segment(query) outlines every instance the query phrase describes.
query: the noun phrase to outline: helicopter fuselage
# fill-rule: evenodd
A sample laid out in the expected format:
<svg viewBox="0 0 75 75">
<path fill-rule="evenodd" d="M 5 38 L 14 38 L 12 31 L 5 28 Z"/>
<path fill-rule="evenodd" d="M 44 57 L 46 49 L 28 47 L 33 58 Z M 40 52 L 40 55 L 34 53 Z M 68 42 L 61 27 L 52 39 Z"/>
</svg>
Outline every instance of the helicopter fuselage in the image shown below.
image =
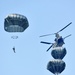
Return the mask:
<svg viewBox="0 0 75 75">
<path fill-rule="evenodd" d="M 55 42 L 53 46 L 54 47 L 59 47 L 63 46 L 64 43 L 65 45 L 64 40 L 62 37 L 63 36 L 59 36 L 61 37 L 55 38 Z"/>
</svg>

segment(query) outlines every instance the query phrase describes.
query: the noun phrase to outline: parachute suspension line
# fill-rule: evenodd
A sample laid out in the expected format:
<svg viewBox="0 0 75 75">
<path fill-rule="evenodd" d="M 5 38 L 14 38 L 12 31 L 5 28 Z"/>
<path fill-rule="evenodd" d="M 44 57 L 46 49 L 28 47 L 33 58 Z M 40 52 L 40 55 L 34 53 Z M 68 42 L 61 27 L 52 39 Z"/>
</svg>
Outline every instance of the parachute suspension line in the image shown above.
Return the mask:
<svg viewBox="0 0 75 75">
<path fill-rule="evenodd" d="M 14 35 L 15 36 L 11 36 L 12 39 L 18 39 L 18 36 Z"/>
<path fill-rule="evenodd" d="M 55 73 L 55 75 L 58 75 L 58 73 Z"/>
<path fill-rule="evenodd" d="M 54 74 L 56 75 L 56 73 Z"/>
<path fill-rule="evenodd" d="M 56 71 L 54 67 L 54 66 L 53 64 L 54 72 Z M 54 74 L 56 75 L 56 73 Z"/>
<path fill-rule="evenodd" d="M 15 36 L 11 36 L 12 40 L 13 44 L 12 49 L 15 54 L 16 52 L 16 42 L 14 41 L 13 40 L 15 40 L 19 37 Z"/>
</svg>

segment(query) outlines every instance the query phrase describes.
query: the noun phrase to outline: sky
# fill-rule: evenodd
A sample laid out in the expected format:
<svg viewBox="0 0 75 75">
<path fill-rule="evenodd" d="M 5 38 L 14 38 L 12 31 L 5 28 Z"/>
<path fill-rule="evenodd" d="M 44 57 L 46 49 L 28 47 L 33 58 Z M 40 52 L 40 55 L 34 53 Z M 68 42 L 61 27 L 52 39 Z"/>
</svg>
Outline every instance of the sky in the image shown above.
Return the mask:
<svg viewBox="0 0 75 75">
<path fill-rule="evenodd" d="M 74 43 L 75 35 L 74 31 L 75 31 L 74 27 L 75 29 L 74 23 L 75 25 L 75 0 L 0 0 L 0 36 L 1 34 L 0 39 L 0 75 L 53 75 L 52 73 L 47 70 L 47 65 L 50 60 L 54 59 L 51 55 L 51 50 L 48 51 L 50 52 L 46 52 L 46 51 L 50 45 L 41 44 L 40 41 L 43 41 L 54 42 L 55 35 L 54 37 L 54 35 L 43 37 L 40 38 L 39 36 L 44 34 L 48 34 L 57 32 L 58 31 L 69 23 L 72 22 L 72 24 L 64 30 L 63 31 L 59 33 L 62 37 L 64 37 L 70 34 L 72 34 L 73 35 L 65 39 L 65 43 L 64 47 L 66 48 L 67 52 L 66 56 L 63 59 L 63 60 L 66 64 L 66 68 L 65 69 L 60 75 L 70 75 L 70 74 L 74 75 L 75 74 L 74 70 L 75 72 L 75 52 L 74 48 L 75 44 Z M 27 17 L 29 23 L 29 27 L 22 33 L 9 33 L 4 30 L 4 20 L 7 15 L 11 14 L 14 13 L 15 13 L 23 15 Z M 11 36 L 18 36 L 18 39 L 12 39 Z M 16 53 L 14 53 L 12 49 L 15 45 Z"/>
</svg>

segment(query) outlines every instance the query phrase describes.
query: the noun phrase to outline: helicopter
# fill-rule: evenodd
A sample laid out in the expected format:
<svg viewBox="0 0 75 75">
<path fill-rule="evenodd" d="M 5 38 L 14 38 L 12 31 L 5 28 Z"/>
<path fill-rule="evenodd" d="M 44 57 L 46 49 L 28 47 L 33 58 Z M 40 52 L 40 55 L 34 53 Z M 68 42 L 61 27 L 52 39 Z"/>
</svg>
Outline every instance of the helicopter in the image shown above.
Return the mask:
<svg viewBox="0 0 75 75">
<path fill-rule="evenodd" d="M 63 36 L 58 35 L 60 34 L 58 33 L 62 31 L 70 25 L 73 23 L 71 21 L 70 23 L 57 32 L 52 34 L 48 34 L 40 36 L 41 37 L 43 37 L 51 35 L 55 35 L 55 37 L 56 37 L 54 41 L 56 42 L 52 43 L 42 41 L 39 43 L 47 44 L 51 44 L 51 46 L 46 50 L 49 51 L 53 46 L 53 48 L 56 47 L 62 47 L 63 45 L 64 43 L 65 45 L 64 40 L 64 39 L 72 35 L 70 34 L 63 38 L 61 37 Z"/>
</svg>

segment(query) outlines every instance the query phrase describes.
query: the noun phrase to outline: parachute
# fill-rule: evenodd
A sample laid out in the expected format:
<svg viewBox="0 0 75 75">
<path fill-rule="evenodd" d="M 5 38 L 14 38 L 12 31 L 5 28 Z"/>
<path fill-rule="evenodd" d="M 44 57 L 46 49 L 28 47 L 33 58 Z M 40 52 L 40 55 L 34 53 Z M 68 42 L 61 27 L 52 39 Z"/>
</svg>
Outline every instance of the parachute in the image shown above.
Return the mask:
<svg viewBox="0 0 75 75">
<path fill-rule="evenodd" d="M 47 70 L 48 70 L 53 73 L 53 74 L 58 75 L 63 72 L 66 66 L 65 62 L 62 60 L 65 56 L 67 52 L 65 47 L 56 47 L 52 48 L 51 54 L 54 59 L 49 61 L 47 65 Z"/>
<path fill-rule="evenodd" d="M 7 16 L 4 20 L 4 30 L 7 32 L 13 33 L 18 32 L 23 32 L 28 28 L 29 24 L 27 18 L 25 16 L 18 14 L 11 14 Z M 16 39 L 19 37 L 17 36 L 11 36 L 11 38 Z"/>
<path fill-rule="evenodd" d="M 23 32 L 29 25 L 27 18 L 25 16 L 18 14 L 11 14 L 7 16 L 4 21 L 4 30 L 8 32 Z"/>
<path fill-rule="evenodd" d="M 63 59 L 65 57 L 66 53 L 67 53 L 66 48 L 62 47 L 56 47 L 52 49 L 51 54 L 54 59 Z"/>
<path fill-rule="evenodd" d="M 23 32 L 28 28 L 29 24 L 27 19 L 26 16 L 19 14 L 9 14 L 4 20 L 4 29 L 5 31 L 10 33 Z M 19 37 L 16 35 L 14 35 L 10 37 L 13 39 L 17 39 Z M 11 48 L 13 49 L 14 53 L 17 53 L 15 51 L 15 47 Z"/>
<path fill-rule="evenodd" d="M 65 68 L 66 65 L 65 62 L 59 59 L 55 59 L 50 61 L 49 62 L 47 66 L 47 70 L 48 70 L 54 74 L 57 75 L 61 73 Z"/>
</svg>

